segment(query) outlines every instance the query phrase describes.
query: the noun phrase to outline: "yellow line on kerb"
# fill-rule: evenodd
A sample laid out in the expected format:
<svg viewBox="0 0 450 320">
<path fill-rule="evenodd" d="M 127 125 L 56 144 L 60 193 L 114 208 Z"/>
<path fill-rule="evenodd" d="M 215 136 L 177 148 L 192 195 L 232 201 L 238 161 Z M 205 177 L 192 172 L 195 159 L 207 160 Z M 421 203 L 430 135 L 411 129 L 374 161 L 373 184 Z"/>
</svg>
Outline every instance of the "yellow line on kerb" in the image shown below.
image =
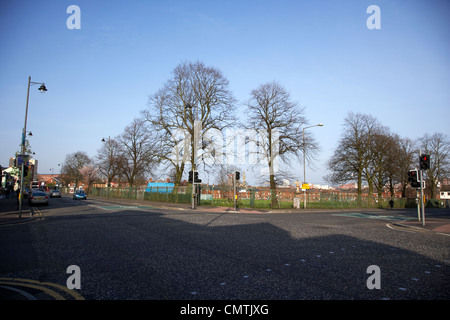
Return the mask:
<svg viewBox="0 0 450 320">
<path fill-rule="evenodd" d="M 29 279 L 13 278 L 0 278 L 0 284 L 10 285 L 14 285 L 28 287 L 36 289 L 43 291 L 57 300 L 67 300 L 63 296 L 56 292 L 45 287 L 46 286 L 54 287 L 65 292 L 77 300 L 85 300 L 85 298 L 75 291 L 71 290 L 66 287 L 62 286 L 58 284 L 47 282 L 41 282 L 34 280 Z"/>
</svg>

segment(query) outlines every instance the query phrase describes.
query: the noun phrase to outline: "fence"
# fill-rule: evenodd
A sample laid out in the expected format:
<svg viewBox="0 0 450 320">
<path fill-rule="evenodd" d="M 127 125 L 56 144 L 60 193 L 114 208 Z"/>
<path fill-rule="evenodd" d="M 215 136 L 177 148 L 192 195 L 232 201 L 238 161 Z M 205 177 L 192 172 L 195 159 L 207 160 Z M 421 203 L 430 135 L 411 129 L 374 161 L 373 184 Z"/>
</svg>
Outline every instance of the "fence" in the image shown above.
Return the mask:
<svg viewBox="0 0 450 320">
<path fill-rule="evenodd" d="M 307 208 L 314 209 L 336 209 L 359 208 L 389 208 L 391 197 L 381 197 L 364 195 L 360 196 L 355 193 L 351 192 L 320 190 L 309 190 L 306 194 Z M 285 189 L 281 188 L 274 190 L 267 188 L 239 188 L 237 191 L 237 206 L 241 208 L 279 209 L 287 209 L 294 208 L 294 198 L 299 198 L 298 204 L 300 208 L 304 208 L 304 193 L 296 193 L 294 189 Z M 191 204 L 192 199 L 192 190 L 190 186 L 181 186 L 169 192 L 168 187 L 153 187 L 157 189 L 150 192 L 146 192 L 146 187 L 110 188 L 100 188 L 94 187 L 89 190 L 90 195 L 113 198 L 121 198 L 162 202 Z M 200 199 L 197 199 L 202 206 L 215 206 L 234 207 L 234 193 L 232 188 L 228 187 L 200 186 Z M 415 207 L 414 199 L 398 198 L 393 198 L 394 202 L 394 208 Z M 272 202 L 272 197 L 276 197 L 276 201 Z"/>
</svg>

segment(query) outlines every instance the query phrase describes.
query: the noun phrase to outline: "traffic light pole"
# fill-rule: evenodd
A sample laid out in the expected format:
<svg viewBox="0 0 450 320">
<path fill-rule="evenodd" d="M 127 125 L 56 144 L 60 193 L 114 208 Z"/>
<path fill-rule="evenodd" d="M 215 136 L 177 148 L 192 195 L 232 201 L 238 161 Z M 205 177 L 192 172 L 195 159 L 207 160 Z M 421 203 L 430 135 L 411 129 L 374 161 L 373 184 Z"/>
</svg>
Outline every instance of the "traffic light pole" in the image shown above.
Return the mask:
<svg viewBox="0 0 450 320">
<path fill-rule="evenodd" d="M 192 181 L 192 209 L 195 209 L 195 193 L 194 188 L 195 190 L 195 183 L 193 179 Z M 195 172 L 194 170 L 193 172 Z"/>
<path fill-rule="evenodd" d="M 420 173 L 420 182 L 421 198 L 422 214 L 422 225 L 425 226 L 425 216 L 424 199 L 423 182 L 423 171 L 421 168 Z"/>
<path fill-rule="evenodd" d="M 420 184 L 421 196 L 422 214 L 422 225 L 425 226 L 425 215 L 424 200 L 423 179 L 423 174 L 422 155 L 422 150 L 420 150 L 420 155 L 419 159 L 420 167 Z"/>
<path fill-rule="evenodd" d="M 233 179 L 233 185 L 234 201 L 234 211 L 238 210 L 237 209 L 237 204 L 236 187 L 236 170 L 234 170 Z"/>
<path fill-rule="evenodd" d="M 421 211 L 420 207 L 421 208 L 419 200 L 419 193 L 417 189 L 416 190 L 416 201 L 417 207 L 418 217 L 418 221 L 421 221 Z"/>
</svg>

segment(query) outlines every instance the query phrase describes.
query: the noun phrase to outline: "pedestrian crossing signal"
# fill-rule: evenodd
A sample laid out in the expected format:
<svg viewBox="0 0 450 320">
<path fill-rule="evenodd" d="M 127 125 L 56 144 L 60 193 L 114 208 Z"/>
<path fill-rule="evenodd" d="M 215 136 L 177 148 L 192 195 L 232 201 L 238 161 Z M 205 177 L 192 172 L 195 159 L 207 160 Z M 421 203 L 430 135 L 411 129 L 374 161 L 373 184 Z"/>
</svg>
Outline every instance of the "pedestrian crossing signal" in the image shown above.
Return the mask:
<svg viewBox="0 0 450 320">
<path fill-rule="evenodd" d="M 420 182 L 418 176 L 418 170 L 410 170 L 408 173 L 408 180 L 411 184 L 411 187 L 414 188 L 420 188 Z"/>
</svg>

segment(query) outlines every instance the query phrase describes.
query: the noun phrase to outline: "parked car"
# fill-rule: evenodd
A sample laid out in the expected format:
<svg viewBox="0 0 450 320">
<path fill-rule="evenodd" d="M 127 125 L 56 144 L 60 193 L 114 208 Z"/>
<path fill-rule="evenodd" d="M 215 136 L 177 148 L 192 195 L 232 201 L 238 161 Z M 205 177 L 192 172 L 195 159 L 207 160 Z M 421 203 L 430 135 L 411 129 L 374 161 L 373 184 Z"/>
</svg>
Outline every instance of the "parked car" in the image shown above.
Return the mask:
<svg viewBox="0 0 450 320">
<path fill-rule="evenodd" d="M 60 190 L 55 190 L 57 189 L 53 190 L 52 189 L 50 197 L 57 197 L 61 198 L 61 194 Z"/>
<path fill-rule="evenodd" d="M 73 199 L 75 200 L 79 199 L 83 199 L 85 200 L 87 199 L 86 192 L 85 194 L 84 190 L 76 190 L 74 194 L 73 195 Z"/>
<path fill-rule="evenodd" d="M 35 190 L 34 190 L 29 194 L 28 199 L 29 206 L 30 205 L 34 205 L 39 204 L 48 205 L 49 203 L 49 198 L 46 193 L 41 191 Z"/>
</svg>

